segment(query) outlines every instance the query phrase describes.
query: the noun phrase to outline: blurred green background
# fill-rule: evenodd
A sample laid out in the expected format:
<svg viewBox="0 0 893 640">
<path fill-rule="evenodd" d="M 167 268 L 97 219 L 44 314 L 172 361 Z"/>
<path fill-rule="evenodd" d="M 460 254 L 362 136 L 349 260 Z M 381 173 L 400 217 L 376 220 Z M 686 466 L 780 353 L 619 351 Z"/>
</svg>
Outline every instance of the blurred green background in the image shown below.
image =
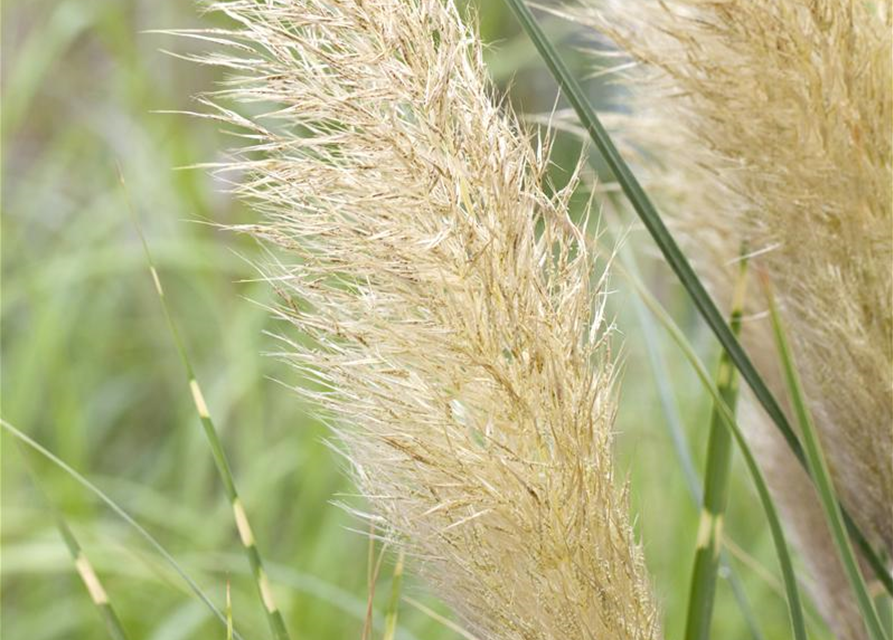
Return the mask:
<svg viewBox="0 0 893 640">
<path fill-rule="evenodd" d="M 272 379 L 294 383 L 293 373 L 262 352 L 276 347 L 264 332 L 279 330 L 261 307 L 270 294 L 243 258 L 259 255 L 253 243 L 199 222 L 242 223 L 252 216 L 203 171 L 174 168 L 217 159 L 234 141 L 209 122 L 152 112 L 194 108 L 191 95 L 213 88 L 219 72 L 164 55 L 162 49 L 189 54 L 196 46 L 145 30 L 206 26 L 189 1 L 129 0 L 6 0 L 2 16 L 2 415 L 90 478 L 155 535 L 222 608 L 227 580 L 231 580 L 236 625 L 246 638 L 268 638 L 269 633 L 206 445 L 115 173 L 119 164 L 154 253 L 172 306 L 230 459 L 293 638 L 360 638 L 366 606 L 367 539 L 350 529 L 363 526 L 331 502 L 351 491 L 341 463 L 325 444 L 326 431 L 302 402 Z M 616 278 L 613 305 L 621 335 L 626 372 L 618 430 L 618 481 L 630 481 L 633 506 L 670 639 L 681 635 L 697 521 L 666 427 L 625 283 Z M 2 441 L 2 637 L 6 640 L 105 637 L 101 622 L 73 568 L 47 505 L 30 479 L 14 441 L 5 433 Z M 99 573 L 132 639 L 224 638 L 224 630 L 162 560 L 119 519 L 61 471 L 28 454 L 44 489 L 63 511 Z M 727 530 L 753 560 L 734 563 L 766 639 L 788 638 L 786 608 L 778 590 L 775 559 L 759 506 L 742 469 L 737 467 Z M 549 111 L 557 89 L 502 2 L 483 0 L 477 4 L 491 72 L 522 112 Z M 685 297 L 654 259 L 648 239 L 634 227 L 629 236 L 652 285 L 711 363 L 717 350 L 686 304 Z M 674 347 L 663 346 L 698 468 L 702 463 L 709 403 Z M 399 638 L 458 638 L 443 624 L 405 604 L 400 609 Z M 721 583 L 714 628 L 716 638 L 747 638 L 746 626 L 726 584 Z M 592 69 L 578 50 L 584 40 L 567 25 L 550 19 L 546 24 L 583 75 Z M 558 136 L 553 179 L 560 185 L 581 150 L 572 137 Z M 410 577 L 403 592 L 448 615 L 447 610 Z M 377 589 L 376 611 L 384 611 L 392 574 L 386 565 Z M 613 88 L 592 84 L 593 97 L 603 104 Z"/>
</svg>

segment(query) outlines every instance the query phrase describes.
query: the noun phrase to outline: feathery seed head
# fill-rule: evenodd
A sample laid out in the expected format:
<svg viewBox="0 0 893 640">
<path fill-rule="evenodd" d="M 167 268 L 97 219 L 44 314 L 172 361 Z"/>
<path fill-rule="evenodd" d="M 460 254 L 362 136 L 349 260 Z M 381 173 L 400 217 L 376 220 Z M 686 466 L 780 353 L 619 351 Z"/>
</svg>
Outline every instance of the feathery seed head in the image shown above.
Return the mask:
<svg viewBox="0 0 893 640">
<path fill-rule="evenodd" d="M 893 156 L 893 78 L 891 2 L 853 2 L 846 0 L 757 0 L 636 2 L 575 0 L 571 13 L 613 39 L 640 64 L 630 81 L 636 113 L 624 118 L 624 134 L 659 159 L 646 168 L 663 188 L 664 207 L 674 225 L 689 237 L 691 254 L 701 273 L 721 297 L 730 295 L 735 270 L 729 268 L 743 241 L 757 254 L 756 263 L 767 270 L 780 295 L 808 399 L 843 503 L 873 542 L 893 552 L 893 328 Z M 826 610 L 839 609 L 824 552 L 830 539 L 815 523 L 819 505 L 809 491 L 806 504 L 793 496 L 806 479 L 786 450 L 771 454 L 770 449 L 786 446 L 764 419 L 751 430 L 764 452 L 764 463 L 816 575 L 819 599 L 827 602 Z M 765 377 L 776 379 L 775 394 L 784 395 L 768 328 L 753 322 L 748 330 L 751 352 Z"/>
<path fill-rule="evenodd" d="M 302 390 L 326 409 L 349 456 L 358 483 L 387 529 L 418 561 L 419 569 L 482 638 L 656 638 L 659 634 L 642 560 L 627 514 L 627 495 L 615 486 L 610 453 L 615 404 L 608 328 L 603 318 L 604 276 L 594 276 L 594 256 L 566 211 L 573 186 L 552 196 L 544 191 L 547 145 L 532 146 L 512 115 L 493 101 L 476 35 L 463 25 L 452 0 L 235 0 L 214 4 L 240 27 L 207 34 L 227 52 L 204 59 L 235 71 L 228 85 L 206 100 L 217 119 L 240 126 L 250 143 L 228 167 L 248 175 L 235 189 L 264 214 L 263 222 L 241 228 L 281 249 L 267 274 L 283 300 L 277 312 L 305 337 L 290 341 L 289 361 L 322 385 Z M 250 118 L 215 105 L 225 98 L 264 112 Z"/>
</svg>

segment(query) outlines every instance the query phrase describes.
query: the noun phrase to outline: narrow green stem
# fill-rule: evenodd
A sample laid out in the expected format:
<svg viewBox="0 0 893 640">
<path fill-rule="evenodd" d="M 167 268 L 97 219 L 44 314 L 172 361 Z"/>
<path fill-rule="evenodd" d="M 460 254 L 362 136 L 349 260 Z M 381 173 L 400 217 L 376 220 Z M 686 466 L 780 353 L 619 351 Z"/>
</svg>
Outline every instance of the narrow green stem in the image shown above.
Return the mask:
<svg viewBox="0 0 893 640">
<path fill-rule="evenodd" d="M 806 404 L 799 376 L 787 338 L 769 282 L 765 278 L 764 285 L 769 305 L 773 331 L 792 405 L 801 431 L 810 471 L 836 547 L 870 638 L 874 640 L 885 640 L 886 636 L 860 571 L 852 545 L 847 535 L 841 511 L 825 456 L 809 410 Z"/>
<path fill-rule="evenodd" d="M 128 195 L 123 177 L 119 172 L 120 181 L 134 225 L 140 238 L 146 259 L 168 328 L 183 364 L 189 389 L 213 458 L 232 510 L 236 527 L 251 568 L 255 584 L 275 640 L 290 640 L 282 615 L 276 603 L 246 511 L 238 493 L 230 466 L 212 419 L 205 399 L 178 329 L 168 306 L 165 294 L 146 239 Z"/>
<path fill-rule="evenodd" d="M 732 451 L 732 436 L 725 426 L 719 407 L 714 405 L 711 417 L 705 478 L 705 488 L 697 540 L 697 545 L 691 581 L 685 636 L 685 640 L 709 640 L 717 575 L 722 545 L 722 525 L 728 498 Z M 738 377 L 726 351 L 720 354 L 716 380 L 719 393 L 726 405 L 734 412 L 738 397 Z M 739 336 L 747 277 L 746 260 L 742 260 L 732 308 L 730 325 L 734 334 Z"/>
<path fill-rule="evenodd" d="M 505 0 L 534 44 L 585 129 L 596 146 L 641 220 L 692 300 L 694 304 L 752 390 L 755 396 L 778 428 L 801 465 L 809 472 L 802 447 L 781 408 L 720 313 L 717 307 L 664 223 L 642 187 L 622 157 L 589 103 L 586 95 L 538 24 L 523 0 Z M 893 596 L 893 578 L 878 557 L 876 550 L 871 546 L 844 509 L 844 521 L 859 548 L 889 593 Z"/>
</svg>

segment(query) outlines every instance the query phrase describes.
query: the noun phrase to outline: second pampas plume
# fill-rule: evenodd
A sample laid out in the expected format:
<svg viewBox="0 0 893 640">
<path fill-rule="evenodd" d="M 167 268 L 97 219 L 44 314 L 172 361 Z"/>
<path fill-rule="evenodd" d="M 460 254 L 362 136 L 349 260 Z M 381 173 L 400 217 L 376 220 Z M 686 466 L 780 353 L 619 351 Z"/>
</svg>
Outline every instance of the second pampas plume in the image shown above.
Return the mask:
<svg viewBox="0 0 893 640">
<path fill-rule="evenodd" d="M 778 291 L 807 396 L 841 501 L 873 545 L 893 555 L 893 164 L 893 57 L 893 3 L 840 0 L 727 0 L 719 3 L 696 0 L 575 0 L 568 5 L 569 13 L 611 38 L 632 60 L 623 66 L 634 111 L 618 118 L 620 132 L 640 154 L 642 168 L 674 227 L 686 237 L 693 262 L 719 298 L 729 298 L 742 245 L 750 248 L 755 266 L 766 271 Z M 813 592 L 839 638 L 862 638 L 864 631 L 837 560 L 813 489 L 783 440 L 762 414 L 753 414 L 749 433 L 813 577 Z M 786 391 L 777 370 L 778 356 L 765 323 L 748 322 L 743 339 L 778 398 Z M 764 311 L 764 304 L 753 302 L 751 312 Z"/>
</svg>

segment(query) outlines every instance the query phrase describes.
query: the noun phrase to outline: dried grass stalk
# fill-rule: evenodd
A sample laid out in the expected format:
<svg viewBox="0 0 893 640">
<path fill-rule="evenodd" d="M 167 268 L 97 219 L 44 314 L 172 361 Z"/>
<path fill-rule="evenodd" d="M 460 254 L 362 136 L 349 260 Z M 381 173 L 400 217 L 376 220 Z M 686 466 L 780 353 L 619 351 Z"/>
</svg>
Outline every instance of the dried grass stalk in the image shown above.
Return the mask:
<svg viewBox="0 0 893 640">
<path fill-rule="evenodd" d="M 250 118 L 218 106 L 214 116 L 239 127 L 252 143 L 226 168 L 247 174 L 235 189 L 263 214 L 263 222 L 241 228 L 281 250 L 267 275 L 284 300 L 277 312 L 303 336 L 289 341 L 287 359 L 319 384 L 301 391 L 325 408 L 350 460 L 358 484 L 380 520 L 430 582 L 481 638 L 658 638 L 659 630 L 641 555 L 628 517 L 626 491 L 616 486 L 610 457 L 615 410 L 614 373 L 603 311 L 604 275 L 595 275 L 595 257 L 566 213 L 572 187 L 550 196 L 543 185 L 547 159 L 546 145 L 533 146 L 511 113 L 493 102 L 476 35 L 462 23 L 452 0 L 237 0 L 213 5 L 241 27 L 198 35 L 221 42 L 221 51 L 203 60 L 235 70 L 230 85 L 205 100 L 209 106 L 233 99 L 259 115 Z"/>
</svg>

